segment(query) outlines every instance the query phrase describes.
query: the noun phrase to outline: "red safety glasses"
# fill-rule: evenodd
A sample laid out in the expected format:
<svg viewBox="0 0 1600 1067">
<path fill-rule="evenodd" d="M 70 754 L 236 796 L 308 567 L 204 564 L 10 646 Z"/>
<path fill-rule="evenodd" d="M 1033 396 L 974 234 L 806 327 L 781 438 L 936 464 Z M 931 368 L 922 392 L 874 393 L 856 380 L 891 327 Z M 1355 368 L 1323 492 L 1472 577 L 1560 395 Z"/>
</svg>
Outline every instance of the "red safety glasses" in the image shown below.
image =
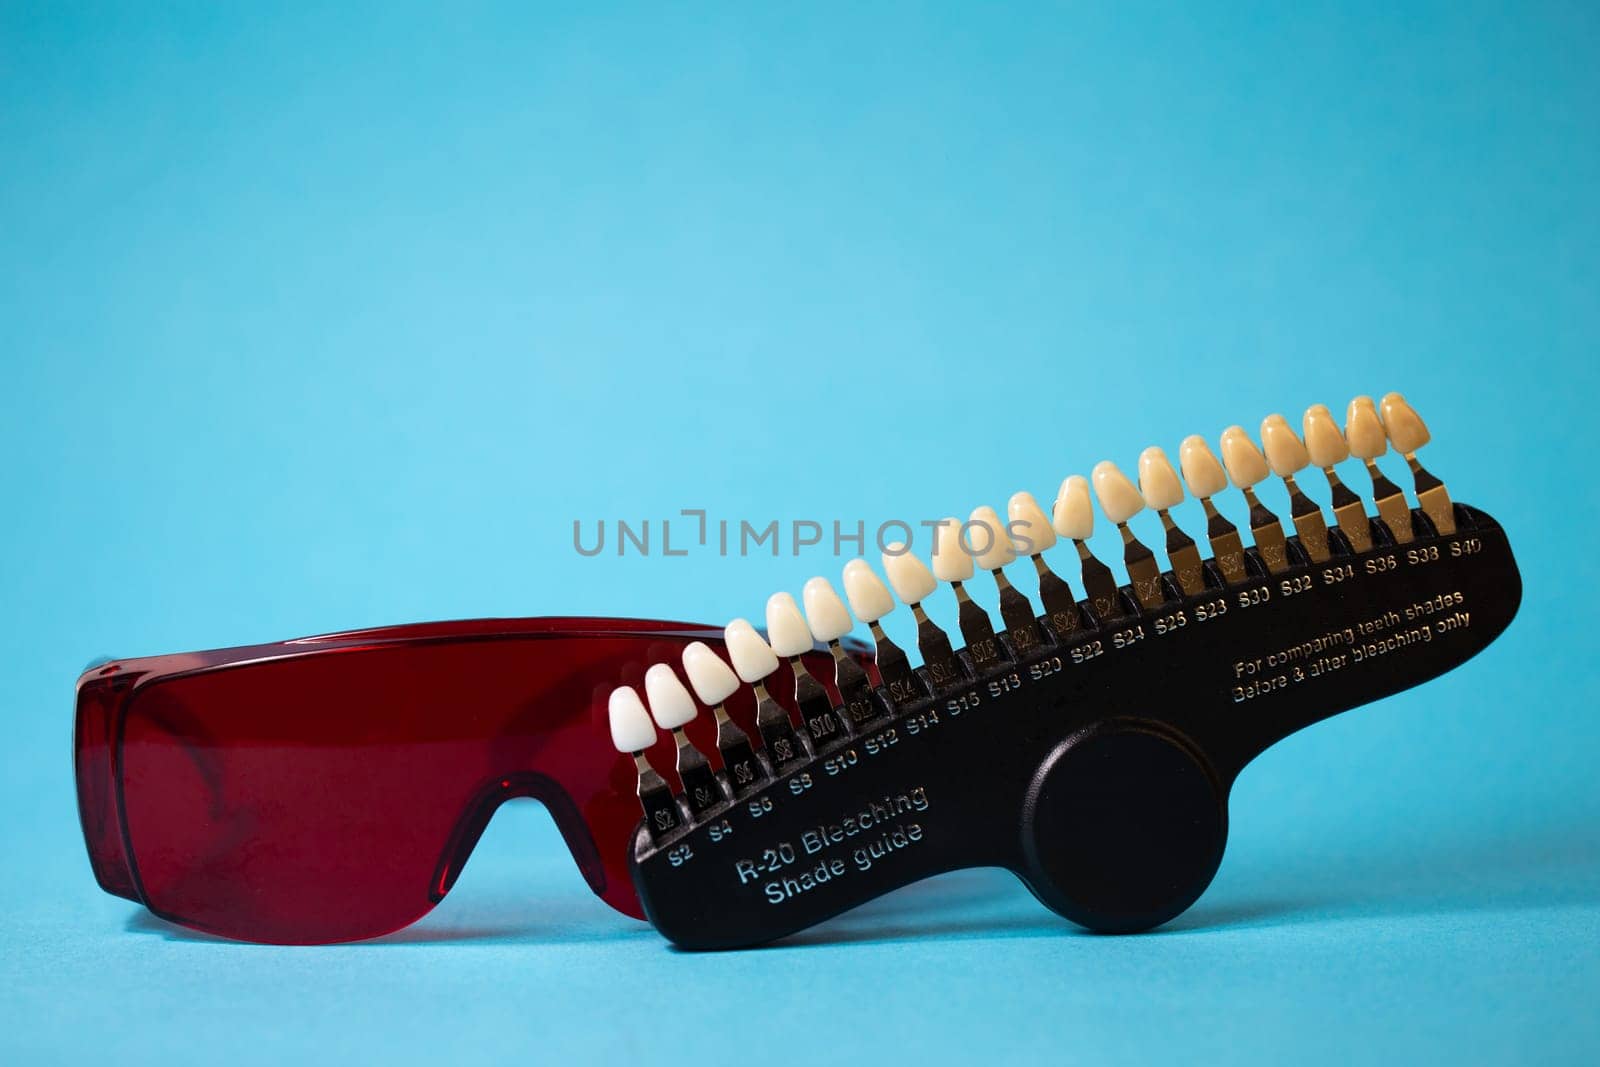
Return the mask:
<svg viewBox="0 0 1600 1067">
<path fill-rule="evenodd" d="M 373 629 L 228 650 L 115 661 L 90 669 L 78 680 L 75 761 L 81 819 L 95 875 L 104 890 L 140 902 L 168 921 L 232 938 L 273 943 L 325 943 L 375 937 L 408 925 L 427 913 L 448 892 L 495 808 L 512 797 L 534 797 L 546 804 L 592 889 L 620 912 L 643 917 L 627 867 L 628 840 L 641 817 L 633 762 L 610 745 L 605 700 L 619 683 L 639 684 L 647 665 L 675 658 L 694 639 L 721 649 L 721 630 L 674 622 L 583 618 L 544 618 L 440 623 Z M 751 695 L 741 690 L 727 705 L 733 718 L 755 737 Z M 702 714 L 687 730 L 702 751 L 714 754 L 714 720 Z M 664 732 L 652 759 L 659 769 L 673 766 L 673 741 Z M 819 653 L 812 672 L 831 678 L 831 661 Z"/>
</svg>

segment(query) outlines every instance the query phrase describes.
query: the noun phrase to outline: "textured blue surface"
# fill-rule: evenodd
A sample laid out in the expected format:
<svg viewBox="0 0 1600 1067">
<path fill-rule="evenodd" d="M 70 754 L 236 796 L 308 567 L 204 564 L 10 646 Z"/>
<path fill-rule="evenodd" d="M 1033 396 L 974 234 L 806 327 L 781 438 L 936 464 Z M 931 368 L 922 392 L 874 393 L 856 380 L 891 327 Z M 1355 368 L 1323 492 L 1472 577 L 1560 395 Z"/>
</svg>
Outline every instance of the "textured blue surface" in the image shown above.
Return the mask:
<svg viewBox="0 0 1600 1067">
<path fill-rule="evenodd" d="M 1592 1063 L 1600 1054 L 1600 814 L 1593 427 L 1600 346 L 1600 23 L 1590 5 L 1265 5 L 1220 11 L 837 8 L 768 14 L 697 8 L 562 12 L 457 5 L 446 19 L 385 5 L 311 14 L 6 5 L 0 13 L 0 599 L 9 669 L 0 715 L 0 1057 L 10 1062 L 283 1062 L 696 1056 L 941 1062 L 986 1049 L 1005 1059 L 1344 1063 L 1353 1057 Z M 69 772 L 70 682 L 91 656 L 188 650 L 412 619 L 582 612 L 727 618 L 838 564 L 827 556 L 578 559 L 572 519 L 662 517 L 689 506 L 753 520 L 932 518 L 1027 487 L 1046 497 L 1064 474 L 1234 422 L 1392 388 L 1407 392 L 1434 426 L 1428 465 L 1509 527 L 1528 585 L 1522 616 L 1490 651 L 1445 679 L 1317 726 L 1274 749 L 1239 781 L 1229 857 L 1201 904 L 1163 933 L 1116 940 L 1073 934 L 1002 873 L 966 872 L 905 890 L 779 949 L 685 956 L 591 898 L 537 806 L 505 809 L 450 899 L 421 926 L 379 943 L 315 950 L 241 946 L 190 937 L 95 889 L 78 838 Z"/>
</svg>

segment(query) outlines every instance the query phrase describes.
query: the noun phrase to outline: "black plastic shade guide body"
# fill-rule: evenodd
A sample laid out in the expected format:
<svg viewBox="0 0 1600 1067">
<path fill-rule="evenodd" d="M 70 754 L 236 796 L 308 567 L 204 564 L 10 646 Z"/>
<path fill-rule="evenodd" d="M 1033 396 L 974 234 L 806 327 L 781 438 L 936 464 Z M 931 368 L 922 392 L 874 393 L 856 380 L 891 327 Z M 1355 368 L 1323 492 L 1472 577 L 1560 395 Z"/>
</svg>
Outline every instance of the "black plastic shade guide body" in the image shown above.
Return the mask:
<svg viewBox="0 0 1600 1067">
<path fill-rule="evenodd" d="M 1373 548 L 1357 555 L 1335 537 L 1332 558 L 1314 566 L 1290 537 L 1290 568 L 1272 576 L 1249 549 L 1249 579 L 1225 587 L 1213 566 L 1203 594 L 1179 598 L 1174 580 L 1161 607 L 1142 610 L 1125 588 L 1126 613 L 1107 619 L 1087 615 L 1082 627 L 1061 637 L 1041 623 L 1042 645 L 980 669 L 962 649 L 968 680 L 903 701 L 877 693 L 891 713 L 821 745 L 768 780 L 664 833 L 635 832 L 631 865 L 645 912 L 660 931 L 681 948 L 718 949 L 758 944 L 796 932 L 911 882 L 958 868 L 997 866 L 1012 870 L 1048 908 L 1093 931 L 1130 933 L 1160 925 L 1185 911 L 1208 887 L 1225 851 L 1230 786 L 1245 765 L 1276 741 L 1316 721 L 1431 679 L 1478 653 L 1509 624 L 1521 600 L 1521 581 L 1503 530 L 1487 514 L 1456 504 L 1457 531 L 1441 538 L 1420 510 L 1413 513 L 1416 539 L 1401 545 L 1375 520 Z"/>
</svg>

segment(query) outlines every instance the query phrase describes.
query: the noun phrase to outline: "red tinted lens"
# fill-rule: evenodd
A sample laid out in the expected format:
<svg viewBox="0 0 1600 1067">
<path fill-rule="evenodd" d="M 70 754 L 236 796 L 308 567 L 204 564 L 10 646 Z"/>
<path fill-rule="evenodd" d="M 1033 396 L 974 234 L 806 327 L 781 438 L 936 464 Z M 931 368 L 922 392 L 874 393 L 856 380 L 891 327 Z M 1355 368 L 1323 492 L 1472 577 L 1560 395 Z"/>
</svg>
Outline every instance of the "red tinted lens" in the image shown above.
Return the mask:
<svg viewBox="0 0 1600 1067">
<path fill-rule="evenodd" d="M 641 914 L 626 868 L 627 843 L 640 816 L 631 762 L 611 750 L 604 720 L 605 695 L 619 682 L 638 681 L 650 662 L 676 662 L 683 645 L 705 633 L 664 631 L 654 634 L 483 634 L 441 640 L 358 643 L 150 680 L 135 686 L 123 707 L 117 756 L 121 809 L 133 872 L 146 904 L 167 919 L 236 938 L 294 944 L 373 937 L 404 926 L 426 913 L 448 888 L 494 807 L 511 796 L 536 795 L 549 806 L 594 890 L 627 914 Z M 689 732 L 708 753 L 713 747 L 714 723 L 703 714 Z M 672 765 L 672 742 L 663 734 L 653 761 L 664 770 Z M 749 711 L 730 708 L 748 726 Z"/>
</svg>

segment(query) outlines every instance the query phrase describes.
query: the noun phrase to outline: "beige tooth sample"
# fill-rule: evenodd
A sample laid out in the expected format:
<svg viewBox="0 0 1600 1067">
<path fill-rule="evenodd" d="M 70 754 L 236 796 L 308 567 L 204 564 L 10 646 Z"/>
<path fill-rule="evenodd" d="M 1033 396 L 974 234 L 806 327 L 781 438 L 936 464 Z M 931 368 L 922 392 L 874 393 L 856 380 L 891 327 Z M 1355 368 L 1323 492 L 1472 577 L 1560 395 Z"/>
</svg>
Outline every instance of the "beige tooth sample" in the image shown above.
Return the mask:
<svg viewBox="0 0 1600 1067">
<path fill-rule="evenodd" d="M 835 643 L 852 629 L 853 623 L 846 605 L 825 577 L 815 576 L 807 581 L 802 590 L 802 599 L 807 624 L 815 638 L 829 644 Z"/>
<path fill-rule="evenodd" d="M 1362 460 L 1373 460 L 1383 455 L 1388 449 L 1387 437 L 1374 401 L 1369 396 L 1358 396 L 1351 401 L 1347 409 L 1345 435 L 1351 453 Z"/>
<path fill-rule="evenodd" d="M 1309 465 L 1310 459 L 1306 446 L 1281 414 L 1272 414 L 1262 421 L 1261 431 L 1263 450 L 1268 464 L 1276 475 L 1287 480 Z"/>
<path fill-rule="evenodd" d="M 1009 499 L 1007 508 L 1014 544 L 1018 535 L 1026 539 L 1027 543 L 1015 546 L 1031 555 L 1039 582 L 1040 597 L 1051 626 L 1059 639 L 1079 629 L 1081 622 L 1075 599 L 1068 584 L 1051 570 L 1042 555 L 1057 543 L 1057 532 L 1034 496 L 1026 491 L 1019 491 Z"/>
<path fill-rule="evenodd" d="M 1219 513 L 1211 498 L 1228 487 L 1227 474 L 1203 437 L 1191 434 L 1180 445 L 1180 468 L 1190 493 L 1201 502 L 1208 520 L 1208 538 L 1216 564 L 1225 582 L 1231 586 L 1247 580 L 1242 541 L 1234 524 Z"/>
<path fill-rule="evenodd" d="M 1235 425 L 1226 429 L 1221 436 L 1222 459 L 1228 475 L 1235 485 L 1242 490 L 1250 489 L 1271 474 L 1265 457 L 1241 426 Z"/>
<path fill-rule="evenodd" d="M 1089 482 L 1082 475 L 1071 475 L 1064 480 L 1053 509 L 1052 526 L 1059 535 L 1081 543 L 1093 536 L 1094 518 Z"/>
<path fill-rule="evenodd" d="M 1324 469 L 1329 469 L 1348 458 L 1350 451 L 1342 431 L 1329 408 L 1321 403 L 1309 406 L 1303 417 L 1302 428 L 1309 458 L 1312 463 Z"/>
<path fill-rule="evenodd" d="M 894 610 L 894 602 L 891 593 L 864 559 L 857 558 L 848 562 L 843 569 L 843 580 L 846 595 L 852 612 L 858 619 L 871 625 Z"/>
<path fill-rule="evenodd" d="M 815 641 L 804 616 L 792 595 L 786 592 L 778 592 L 770 597 L 765 611 L 769 641 L 774 653 L 789 660 L 795 684 L 795 701 L 804 724 L 813 741 L 820 744 L 839 732 L 839 723 L 833 711 L 832 701 L 826 691 L 805 666 L 802 657 L 815 648 Z"/>
<path fill-rule="evenodd" d="M 725 701 L 738 690 L 740 680 L 727 663 L 703 642 L 695 641 L 685 648 L 682 657 L 683 666 L 692 686 L 701 702 L 716 709 L 721 709 Z"/>
<path fill-rule="evenodd" d="M 1338 423 L 1326 405 L 1316 404 L 1308 408 L 1303 417 L 1302 428 L 1310 462 L 1322 469 L 1330 488 L 1332 504 L 1336 522 L 1354 552 L 1366 552 L 1372 547 L 1370 523 L 1359 497 L 1345 485 L 1334 468 L 1349 457 L 1350 450 Z"/>
<path fill-rule="evenodd" d="M 679 731 L 697 716 L 698 708 L 688 691 L 669 664 L 657 663 L 648 669 L 645 676 L 645 686 L 651 715 L 658 727 L 664 730 Z"/>
<path fill-rule="evenodd" d="M 1091 473 L 1095 495 L 1108 519 L 1116 524 L 1123 540 L 1125 565 L 1137 599 L 1143 608 L 1152 609 L 1161 606 L 1166 598 L 1161 586 L 1159 567 L 1150 549 L 1137 539 L 1128 526 L 1128 521 L 1145 508 L 1145 500 L 1139 490 L 1115 464 L 1107 460 L 1096 464 Z"/>
<path fill-rule="evenodd" d="M 935 526 L 933 534 L 932 568 L 936 579 L 958 586 L 973 577 L 975 571 L 973 558 L 963 542 L 961 534 L 961 520 L 948 516 Z M 958 597 L 964 595 L 964 590 L 957 588 Z"/>
<path fill-rule="evenodd" d="M 1011 496 L 1007 504 L 1008 524 L 1007 528 L 1011 533 L 1014 547 L 1037 560 L 1041 554 L 1054 546 L 1058 537 L 1034 496 L 1027 491 L 1019 491 Z M 1018 536 L 1026 539 L 1026 543 L 1019 545 L 1015 542 Z"/>
<path fill-rule="evenodd" d="M 642 753 L 654 744 L 656 737 L 656 729 L 651 717 L 637 691 L 632 686 L 622 686 L 613 690 L 608 701 L 608 719 L 614 746 L 619 752 L 627 754 Z"/>
<path fill-rule="evenodd" d="M 1166 549 L 1170 567 L 1185 596 L 1201 595 L 1205 590 L 1203 569 L 1199 553 L 1192 538 L 1179 528 L 1169 514 L 1169 510 L 1184 501 L 1184 491 L 1178 475 L 1164 451 L 1157 446 L 1145 448 L 1139 459 L 1139 488 L 1147 506 L 1156 511 L 1166 532 Z"/>
<path fill-rule="evenodd" d="M 739 689 L 740 679 L 722 658 L 703 642 L 695 641 L 686 646 L 682 654 L 682 664 L 690 684 L 699 700 L 712 708 L 717 725 L 717 746 L 730 782 L 737 793 L 758 782 L 764 775 L 747 735 L 731 720 L 724 703 Z"/>
<path fill-rule="evenodd" d="M 775 655 L 792 659 L 812 650 L 815 642 L 804 617 L 793 597 L 788 592 L 778 592 L 769 598 L 766 608 L 768 643 Z"/>
<path fill-rule="evenodd" d="M 1276 575 L 1288 569 L 1287 547 L 1281 524 L 1272 512 L 1263 506 L 1252 488 L 1271 474 L 1264 455 L 1242 427 L 1236 425 L 1224 430 L 1221 439 L 1222 459 L 1228 475 L 1245 496 L 1249 507 L 1252 534 L 1259 556 L 1270 574 Z"/>
<path fill-rule="evenodd" d="M 777 670 L 779 663 L 776 655 L 768 644 L 748 621 L 742 618 L 735 618 L 725 627 L 724 638 L 734 670 L 745 683 L 755 685 Z"/>
<path fill-rule="evenodd" d="M 1291 515 L 1301 546 L 1314 563 L 1326 562 L 1330 557 L 1326 520 L 1321 511 L 1299 488 L 1294 476 L 1310 464 L 1310 456 L 1306 446 L 1281 414 L 1271 414 L 1263 422 L 1261 428 L 1262 442 L 1267 461 L 1274 473 L 1284 481 L 1291 501 Z"/>
<path fill-rule="evenodd" d="M 1052 513 L 1052 525 L 1058 535 L 1073 540 L 1080 558 L 1083 583 L 1090 606 L 1101 621 L 1121 614 L 1117 583 L 1109 567 L 1092 554 L 1086 543 L 1094 531 L 1094 514 L 1089 481 L 1077 474 L 1067 477 L 1062 483 Z"/>
<path fill-rule="evenodd" d="M 1383 397 L 1380 416 L 1388 437 L 1394 448 L 1403 455 L 1412 455 L 1431 440 L 1431 435 L 1424 422 L 1399 392 L 1390 392 Z"/>
<path fill-rule="evenodd" d="M 1180 466 L 1191 495 L 1205 501 L 1228 487 L 1227 474 L 1203 437 L 1199 435 L 1189 435 L 1180 445 Z"/>
<path fill-rule="evenodd" d="M 1145 501 L 1137 488 L 1113 462 L 1108 460 L 1099 462 L 1093 469 L 1091 475 L 1094 490 L 1104 514 L 1116 525 L 1123 526 L 1134 516 L 1144 509 Z"/>
<path fill-rule="evenodd" d="M 968 594 L 963 584 L 975 575 L 974 558 L 963 537 L 963 521 L 954 517 L 946 517 L 933 527 L 933 570 L 937 578 L 950 584 L 958 602 L 958 622 L 968 653 L 979 671 L 986 671 L 999 666 L 1004 658 L 988 615 Z"/>
<path fill-rule="evenodd" d="M 1410 511 L 1401 490 L 1390 481 L 1377 466 L 1375 460 L 1388 450 L 1388 438 L 1374 402 L 1369 396 L 1358 396 L 1351 401 L 1347 409 L 1345 435 L 1351 454 L 1362 460 L 1372 481 L 1374 499 L 1379 516 L 1397 543 L 1405 544 L 1414 540 Z"/>
<path fill-rule="evenodd" d="M 991 572 L 998 588 L 1001 614 L 1005 624 L 1007 637 L 1018 654 L 1027 655 L 1042 643 L 1032 606 L 1022 594 L 1014 588 L 1002 569 L 1015 560 L 1017 554 L 1007 524 L 991 506 L 983 505 L 972 511 L 967 526 L 969 543 L 973 550 L 977 567 Z"/>
<path fill-rule="evenodd" d="M 901 602 L 913 607 L 919 604 L 935 591 L 938 583 L 929 568 L 902 543 L 891 544 L 883 556 L 883 563 L 890 585 Z"/>
<path fill-rule="evenodd" d="M 1005 523 L 993 508 L 985 505 L 973 510 L 969 520 L 969 539 L 974 550 L 975 562 L 979 568 L 992 571 L 998 570 L 1011 563 L 1017 557 Z M 980 529 L 984 532 L 980 539 L 976 534 Z"/>
<path fill-rule="evenodd" d="M 1456 527 L 1453 506 L 1444 484 L 1418 463 L 1415 453 L 1432 439 L 1425 423 L 1401 394 L 1392 391 L 1383 397 L 1381 407 L 1382 422 L 1396 451 L 1402 454 L 1412 471 L 1419 503 L 1441 536 L 1455 534 Z"/>
</svg>

